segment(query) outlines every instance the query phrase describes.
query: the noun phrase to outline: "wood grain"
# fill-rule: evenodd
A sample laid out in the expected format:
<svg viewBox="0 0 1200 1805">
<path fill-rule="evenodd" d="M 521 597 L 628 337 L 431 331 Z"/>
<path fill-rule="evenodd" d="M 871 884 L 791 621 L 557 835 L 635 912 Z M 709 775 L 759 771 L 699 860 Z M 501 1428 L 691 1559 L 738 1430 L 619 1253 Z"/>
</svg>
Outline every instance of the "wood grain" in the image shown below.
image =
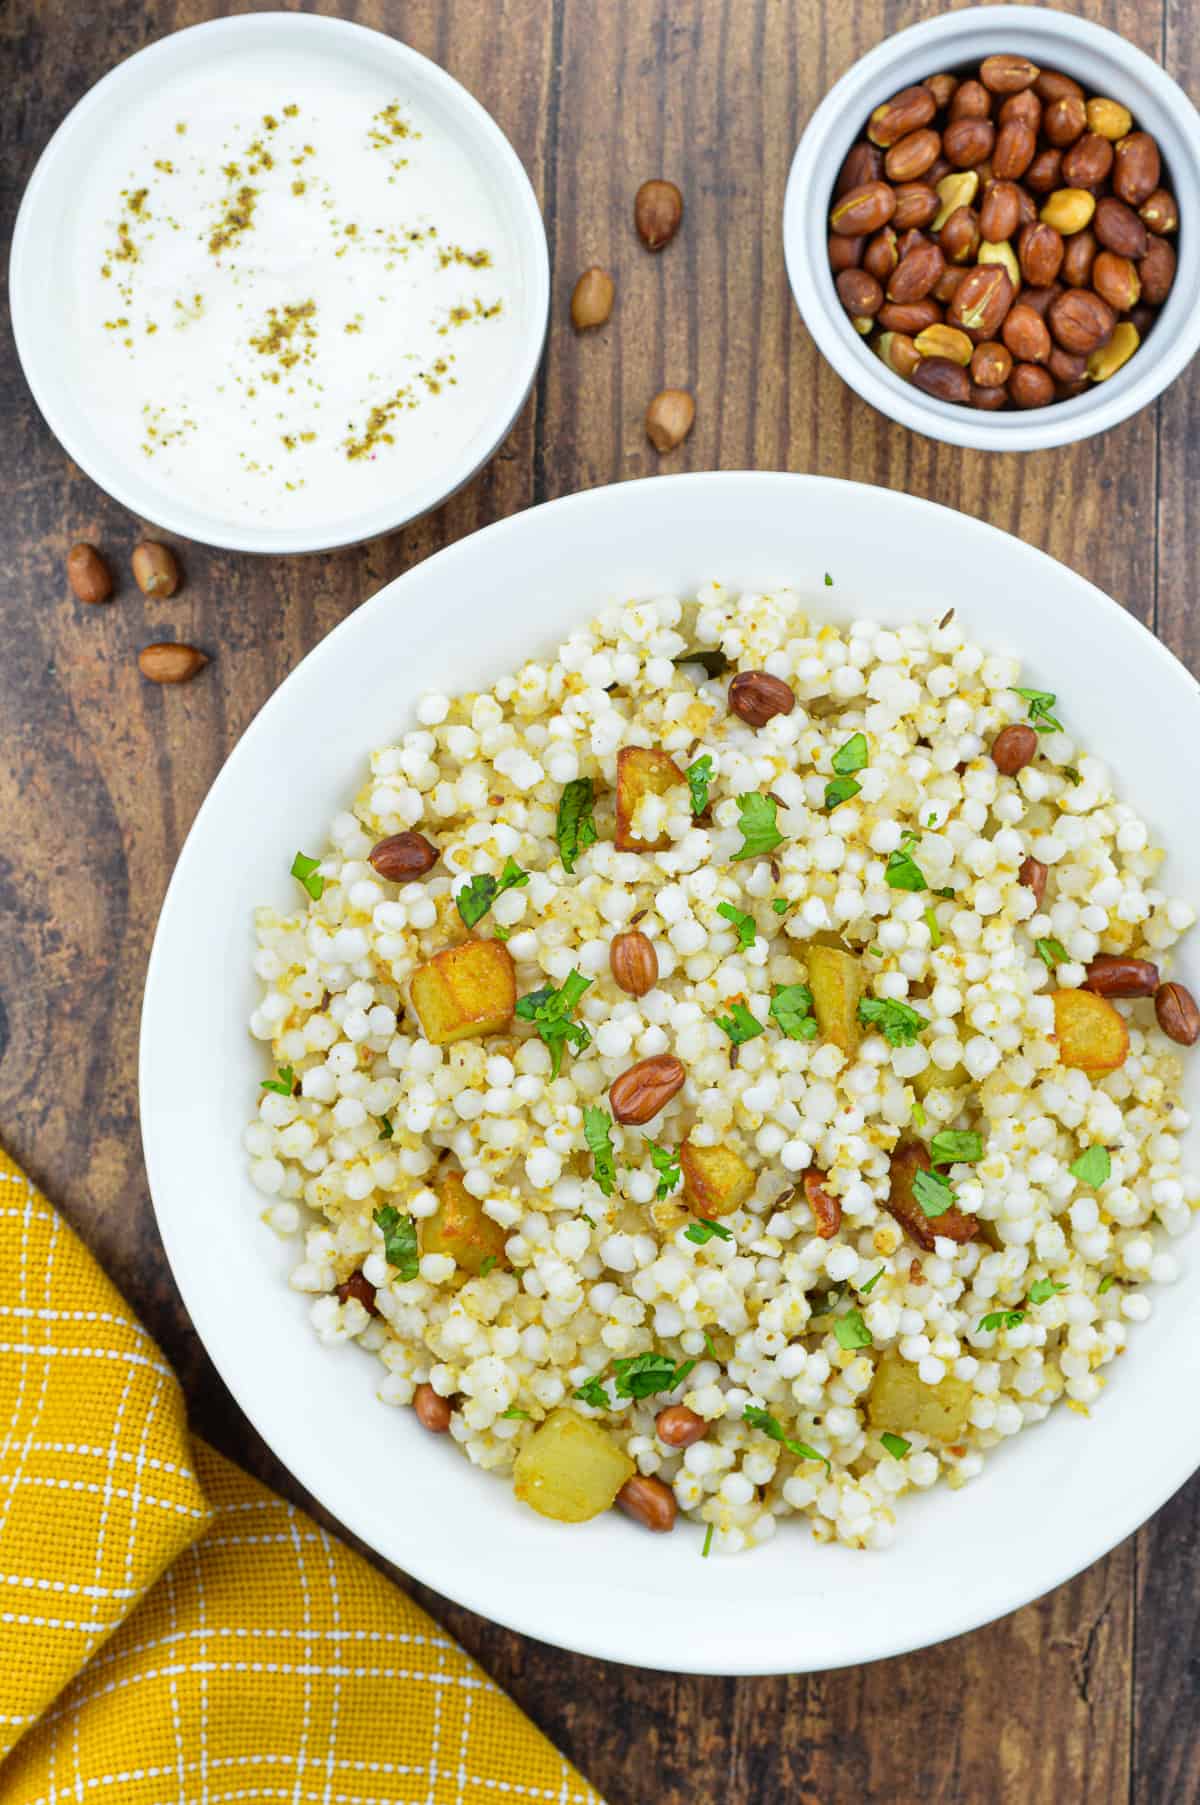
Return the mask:
<svg viewBox="0 0 1200 1805">
<path fill-rule="evenodd" d="M 673 469 L 753 466 L 826 472 L 925 495 L 1018 533 L 1089 576 L 1158 630 L 1179 655 L 1200 667 L 1200 634 L 1191 605 L 1200 574 L 1189 510 L 1200 439 L 1200 384 L 1190 371 L 1156 407 L 1087 446 L 1022 457 L 974 455 L 917 438 L 869 411 L 820 359 L 789 298 L 778 237 L 783 191 L 794 141 L 823 91 L 865 48 L 940 7 L 908 0 L 454 0 L 365 0 L 315 6 L 394 33 L 443 63 L 486 103 L 515 144 L 544 203 L 554 271 L 553 331 L 535 394 L 493 465 L 448 506 L 406 531 L 341 554 L 268 562 L 182 546 L 187 585 L 170 603 L 146 604 L 128 577 L 127 556 L 141 529 L 65 460 L 34 408 L 7 342 L 0 363 L 4 570 L 0 622 L 0 1118 L 6 1142 L 69 1215 L 156 1334 L 185 1379 L 194 1421 L 236 1458 L 293 1496 L 302 1496 L 236 1411 L 195 1339 L 164 1264 L 145 1190 L 135 1112 L 136 1034 L 142 975 L 157 909 L 186 828 L 231 744 L 297 659 L 365 596 L 411 564 L 486 521 L 579 487 Z M 426 1603 L 618 1805 L 906 1802 L 1180 1801 L 1200 1798 L 1200 1751 L 1194 1726 L 1200 1668 L 1200 1484 L 1192 1483 L 1135 1539 L 1052 1596 L 956 1643 L 859 1670 L 738 1682 L 667 1677 L 571 1657 L 506 1632 L 415 1588 Z M 165 32 L 244 5 L 10 0 L 0 20 L 8 104 L 0 112 L 0 211 L 7 236 L 25 178 L 54 126 L 104 68 Z M 1093 0 L 1075 9 L 1124 33 L 1200 93 L 1200 33 L 1186 0 Z M 688 209 L 679 239 L 650 258 L 633 235 L 632 195 L 643 178 L 662 173 L 680 182 Z M 62 578 L 64 552 L 80 536 L 104 544 L 122 575 L 116 604 L 88 611 L 71 601 Z M 189 638 L 215 656 L 196 684 L 164 694 L 138 679 L 136 649 L 159 636 Z M 692 438 L 660 462 L 640 428 L 646 400 L 664 384 L 691 387 L 699 405 Z M 592 261 L 614 271 L 619 298 L 609 327 L 577 339 L 565 321 L 575 276 Z"/>
</svg>

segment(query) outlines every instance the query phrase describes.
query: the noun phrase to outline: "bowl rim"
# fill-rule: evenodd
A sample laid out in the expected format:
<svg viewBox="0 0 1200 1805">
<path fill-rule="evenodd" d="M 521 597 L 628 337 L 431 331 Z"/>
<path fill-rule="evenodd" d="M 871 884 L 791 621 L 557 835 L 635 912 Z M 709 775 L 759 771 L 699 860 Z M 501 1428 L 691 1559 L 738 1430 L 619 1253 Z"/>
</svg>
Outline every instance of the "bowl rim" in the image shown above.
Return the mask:
<svg viewBox="0 0 1200 1805">
<path fill-rule="evenodd" d="M 682 1627 L 663 1623 L 653 1595 L 612 1584 L 613 1603 L 639 1604 L 653 1620 L 646 1647 L 610 1613 L 604 1624 L 589 1623 L 575 1600 L 522 1587 L 503 1572 L 425 1552 L 417 1524 L 380 1528 L 379 1512 L 348 1472 L 322 1452 L 310 1426 L 281 1405 L 269 1380 L 249 1369 L 224 1296 L 206 1290 L 188 1267 L 188 1236 L 201 1231 L 187 1221 L 186 1203 L 171 1201 L 184 1151 L 171 1144 L 178 1106 L 171 1066 L 180 1030 L 161 979 L 164 966 L 189 959 L 184 900 L 203 890 L 212 850 L 203 844 L 247 764 L 277 759 L 281 729 L 303 684 L 316 682 L 352 642 L 367 647 L 388 609 L 432 577 L 443 584 L 480 563 L 498 567 L 495 548 L 539 534 L 543 521 L 569 522 L 580 545 L 589 515 L 603 528 L 608 511 L 657 509 L 664 494 L 717 521 L 742 489 L 758 514 L 778 501 L 792 518 L 799 493 L 853 492 L 857 510 L 913 515 L 934 534 L 952 525 L 981 548 L 1019 547 L 1034 576 L 1039 569 L 1077 594 L 1081 609 L 1098 611 L 1117 640 L 1112 656 L 1123 672 L 1141 660 L 1194 711 L 1200 685 L 1138 620 L 1069 567 L 989 524 L 927 500 L 840 479 L 774 472 L 705 472 L 603 486 L 551 501 L 482 528 L 401 575 L 360 606 L 315 646 L 265 703 L 232 751 L 195 818 L 164 899 L 147 970 L 139 1048 L 140 1118 L 151 1196 L 168 1260 L 193 1324 L 220 1375 L 251 1423 L 294 1476 L 352 1533 L 418 1579 L 489 1619 L 527 1635 L 589 1655 L 677 1672 L 758 1674 L 825 1669 L 902 1654 L 982 1626 L 1065 1582 L 1125 1539 L 1188 1479 L 1200 1459 L 1200 1443 L 1181 1434 L 1156 1453 L 1155 1469 L 1111 1488 L 1102 1514 L 1091 1513 L 1073 1525 L 1070 1542 L 1052 1553 L 1038 1541 L 997 1571 L 981 1570 L 976 1584 L 957 1593 L 933 1621 L 893 1610 L 886 1627 L 817 1661 L 798 1653 L 791 1617 L 785 1629 L 752 1625 L 739 1637 L 702 1621 Z"/>
<path fill-rule="evenodd" d="M 544 222 L 530 178 L 507 135 L 475 95 L 437 63 L 390 33 L 349 20 L 315 13 L 271 11 L 223 16 L 161 35 L 108 70 L 71 106 L 40 153 L 24 189 L 13 230 L 8 270 L 12 329 L 21 369 L 39 412 L 62 449 L 98 487 L 133 514 L 183 538 L 228 551 L 286 555 L 331 551 L 395 531 L 427 514 L 458 492 L 489 462 L 512 429 L 533 387 L 548 332 L 550 300 L 549 254 Z M 474 139 L 487 141 L 489 160 L 513 206 L 514 239 L 528 293 L 527 324 L 516 342 L 511 370 L 467 449 L 469 460 L 411 488 L 403 504 L 383 503 L 323 528 L 256 526 L 193 507 L 184 497 L 139 482 L 134 466 L 105 465 L 102 441 L 88 444 L 85 457 L 74 422 L 61 400 L 62 367 L 39 342 L 33 323 L 39 311 L 36 242 L 43 231 L 42 193 L 86 146 L 86 134 L 131 83 L 153 80 L 155 65 L 165 59 L 176 65 L 200 39 L 241 55 L 248 39 L 272 43 L 283 32 L 304 48 L 366 48 L 375 62 L 412 72 L 467 124 Z"/>
<path fill-rule="evenodd" d="M 1038 6 L 1002 5 L 963 8 L 920 22 L 884 39 L 852 64 L 821 100 L 800 137 L 789 171 L 782 220 L 785 263 L 796 306 L 823 356 L 858 395 L 883 414 L 924 436 L 963 447 L 989 451 L 1027 451 L 1075 443 L 1120 424 L 1154 399 L 1177 377 L 1200 347 L 1200 310 L 1183 299 L 1200 291 L 1200 228 L 1178 235 L 1176 280 L 1153 336 L 1122 371 L 1086 394 L 1042 409 L 985 414 L 927 396 L 886 369 L 850 328 L 834 286 L 826 252 L 825 203 L 835 169 L 858 131 L 846 134 L 846 118 L 859 122 L 898 85 L 887 76 L 903 60 L 928 52 L 932 69 L 943 51 L 946 65 L 960 64 L 987 50 L 1043 45 L 1068 52 L 1071 44 L 1120 70 L 1127 84 L 1139 81 L 1178 132 L 1179 143 L 1169 160 L 1174 188 L 1189 191 L 1192 206 L 1200 205 L 1200 116 L 1180 85 L 1150 56 L 1105 27 L 1076 15 Z M 1170 336 L 1149 360 L 1145 352 L 1170 326 Z"/>
</svg>

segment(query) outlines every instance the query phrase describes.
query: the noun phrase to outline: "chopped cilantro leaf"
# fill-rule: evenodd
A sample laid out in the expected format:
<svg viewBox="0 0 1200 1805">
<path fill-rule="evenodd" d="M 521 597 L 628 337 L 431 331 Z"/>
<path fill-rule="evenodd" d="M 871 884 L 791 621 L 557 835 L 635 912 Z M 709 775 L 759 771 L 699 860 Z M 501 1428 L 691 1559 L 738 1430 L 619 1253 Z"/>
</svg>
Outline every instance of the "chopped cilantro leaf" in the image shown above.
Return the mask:
<svg viewBox="0 0 1200 1805">
<path fill-rule="evenodd" d="M 471 928 L 487 914 L 496 898 L 510 888 L 523 886 L 529 883 L 529 873 L 523 871 L 509 856 L 499 880 L 489 874 L 478 874 L 456 893 L 455 900 L 460 915 L 466 927 Z"/>
<path fill-rule="evenodd" d="M 772 908 L 777 914 L 782 915 L 786 913 L 791 905 L 789 899 L 781 897 L 773 899 Z"/>
<path fill-rule="evenodd" d="M 729 1017 L 716 1017 L 716 1024 L 728 1037 L 734 1045 L 739 1045 L 764 1033 L 764 1028 L 742 1002 L 734 1002 Z"/>
<path fill-rule="evenodd" d="M 1057 1282 L 1047 1278 L 1035 1281 L 1030 1287 L 1027 1300 L 1032 1304 L 1037 1305 L 1046 1301 L 1055 1294 L 1065 1291 L 1067 1287 L 1066 1283 Z"/>
<path fill-rule="evenodd" d="M 913 1196 L 927 1218 L 936 1218 L 944 1214 L 954 1205 L 955 1197 L 949 1180 L 940 1172 L 918 1169 L 913 1180 Z"/>
<path fill-rule="evenodd" d="M 824 794 L 824 809 L 831 811 L 861 792 L 861 785 L 851 776 L 847 775 L 833 778 L 826 784 Z"/>
<path fill-rule="evenodd" d="M 758 1428 L 771 1439 L 780 1443 L 799 1459 L 819 1461 L 831 1472 L 831 1463 L 828 1457 L 804 1442 L 791 1439 L 785 1435 L 777 1419 L 765 1409 L 755 1406 L 745 1406 L 742 1419 L 754 1428 Z"/>
<path fill-rule="evenodd" d="M 1076 1179 L 1094 1189 L 1099 1187 L 1108 1181 L 1111 1173 L 1111 1158 L 1107 1148 L 1094 1145 L 1087 1148 L 1069 1167 L 1069 1171 Z"/>
<path fill-rule="evenodd" d="M 659 1176 L 656 1194 L 658 1200 L 664 1199 L 682 1183 L 682 1174 L 677 1150 L 665 1148 L 653 1142 L 648 1142 L 653 1165 Z"/>
<path fill-rule="evenodd" d="M 808 986 L 798 983 L 774 988 L 771 996 L 769 1012 L 787 1038 L 806 1041 L 816 1038 L 817 1024 L 811 1013 L 813 1004 L 812 992 Z"/>
<path fill-rule="evenodd" d="M 709 1557 L 715 1530 L 715 1525 L 710 1521 L 707 1526 L 701 1553 L 703 1558 Z"/>
<path fill-rule="evenodd" d="M 875 1273 L 870 1280 L 861 1286 L 857 1287 L 861 1296 L 869 1294 L 885 1271 L 885 1267 L 881 1266 Z"/>
<path fill-rule="evenodd" d="M 411 1215 L 399 1213 L 392 1205 L 384 1205 L 374 1211 L 373 1219 L 383 1233 L 385 1258 L 395 1268 L 402 1282 L 411 1281 L 419 1275 L 419 1249 L 416 1226 Z"/>
<path fill-rule="evenodd" d="M 510 1406 L 501 1414 L 502 1420 L 530 1420 L 529 1413 L 515 1406 Z"/>
<path fill-rule="evenodd" d="M 705 1346 L 710 1358 L 715 1362 L 719 1363 L 717 1354 L 715 1348 L 706 1329 L 702 1334 Z"/>
<path fill-rule="evenodd" d="M 740 810 L 738 826 L 743 835 L 743 847 L 733 855 L 735 862 L 770 852 L 783 843 L 784 837 L 776 825 L 777 803 L 772 797 L 756 792 L 746 792 L 737 798 Z"/>
<path fill-rule="evenodd" d="M 1051 712 L 1057 700 L 1055 693 L 1014 686 L 1014 692 L 1029 703 L 1029 720 L 1039 734 L 1062 730 L 1061 724 Z"/>
<path fill-rule="evenodd" d="M 924 910 L 924 919 L 929 931 L 931 948 L 936 950 L 942 943 L 943 936 L 932 905 Z"/>
<path fill-rule="evenodd" d="M 613 1194 L 616 1176 L 614 1152 L 611 1139 L 612 1119 L 608 1111 L 589 1105 L 584 1111 L 584 1131 L 586 1143 L 593 1156 L 593 1175 L 603 1194 L 608 1197 Z"/>
<path fill-rule="evenodd" d="M 739 939 L 740 949 L 745 950 L 751 947 L 757 937 L 757 930 L 754 916 L 737 909 L 734 905 L 728 902 L 722 902 L 717 907 L 717 913 L 736 927 Z"/>
<path fill-rule="evenodd" d="M 1038 955 L 1051 971 L 1058 964 L 1067 962 L 1069 957 L 1061 942 L 1053 938 L 1040 938 L 1035 941 L 1035 949 Z"/>
<path fill-rule="evenodd" d="M 594 790 L 592 778 L 582 777 L 573 780 L 564 787 L 557 814 L 556 837 L 564 870 L 569 874 L 574 873 L 576 859 L 585 848 L 597 840 L 597 831 L 593 820 Z"/>
<path fill-rule="evenodd" d="M 924 1127 L 927 1121 L 926 1113 L 922 1105 L 919 1100 L 915 1100 L 913 1104 L 911 1117 L 913 1124 L 919 1128 Z"/>
<path fill-rule="evenodd" d="M 1097 1288 L 1097 1295 L 1103 1295 L 1113 1286 L 1116 1281 L 1115 1275 L 1110 1273 L 1103 1276 Z"/>
<path fill-rule="evenodd" d="M 981 1330 L 990 1331 L 1015 1328 L 1023 1322 L 1025 1313 L 1022 1309 L 993 1311 L 982 1318 L 979 1326 Z"/>
<path fill-rule="evenodd" d="M 517 1016 L 534 1024 L 540 1037 L 549 1048 L 552 1056 L 552 1079 L 560 1074 L 564 1044 L 568 1042 L 577 1052 L 590 1045 L 591 1033 L 582 1025 L 569 1018 L 591 982 L 573 969 L 559 990 L 546 986 L 517 1000 L 515 1011 Z"/>
<path fill-rule="evenodd" d="M 861 1312 L 855 1308 L 836 1318 L 834 1325 L 834 1333 L 839 1345 L 844 1349 L 849 1351 L 873 1345 L 873 1338 L 863 1319 Z"/>
<path fill-rule="evenodd" d="M 865 733 L 857 732 L 834 753 L 831 761 L 833 771 L 840 776 L 850 775 L 866 767 L 869 762 L 869 748 Z"/>
<path fill-rule="evenodd" d="M 606 1410 L 612 1407 L 601 1376 L 593 1375 L 585 1383 L 573 1393 L 574 1398 L 584 1402 L 596 1409 Z"/>
<path fill-rule="evenodd" d="M 497 1256 L 493 1255 L 487 1255 L 481 1263 L 479 1277 L 485 1277 L 497 1266 L 498 1262 Z"/>
<path fill-rule="evenodd" d="M 833 587 L 833 577 L 826 571 L 824 578 L 825 586 Z"/>
<path fill-rule="evenodd" d="M 909 832 L 903 838 L 899 847 L 890 853 L 885 870 L 885 881 L 890 888 L 913 892 L 919 892 L 928 889 L 927 880 L 911 855 L 911 849 L 916 843 L 919 836 Z"/>
<path fill-rule="evenodd" d="M 1062 767 L 1063 774 L 1073 786 L 1081 785 L 1083 780 L 1080 772 L 1075 768 L 1071 766 Z"/>
<path fill-rule="evenodd" d="M 294 1093 L 295 1083 L 295 1075 L 294 1068 L 288 1064 L 277 1069 L 275 1078 L 261 1081 L 261 1089 L 287 1097 L 291 1097 Z"/>
<path fill-rule="evenodd" d="M 941 1130 L 934 1135 L 930 1145 L 930 1157 L 935 1166 L 948 1165 L 954 1163 L 975 1163 L 983 1157 L 983 1147 L 981 1135 L 975 1131 L 961 1131 Z"/>
<path fill-rule="evenodd" d="M 388 1141 L 392 1139 L 394 1135 L 394 1128 L 390 1119 L 384 1116 L 381 1120 L 381 1124 L 378 1136 L 379 1141 Z"/>
<path fill-rule="evenodd" d="M 701 1218 L 689 1225 L 685 1232 L 685 1238 L 701 1247 L 714 1237 L 724 1240 L 732 1240 L 732 1232 L 720 1223 Z"/>
<path fill-rule="evenodd" d="M 297 852 L 291 870 L 291 875 L 299 881 L 313 900 L 319 900 L 323 893 L 325 880 L 318 872 L 320 860 L 306 856 L 301 852 Z"/>
<path fill-rule="evenodd" d="M 911 1444 L 908 1440 L 891 1432 L 884 1431 L 880 1438 L 883 1447 L 890 1456 L 897 1460 L 903 1459 L 910 1450 Z"/>
<path fill-rule="evenodd" d="M 953 899 L 956 894 L 953 886 L 946 886 L 935 890 L 934 894 L 944 899 Z"/>
<path fill-rule="evenodd" d="M 640 1399 L 676 1389 L 696 1366 L 696 1360 L 687 1360 L 677 1367 L 669 1356 L 650 1352 L 614 1361 L 615 1389 L 618 1397 Z"/>
<path fill-rule="evenodd" d="M 928 1023 L 928 1019 L 909 1005 L 895 999 L 861 998 L 858 1007 L 858 1019 L 865 1025 L 877 1027 L 889 1044 L 895 1047 L 913 1046 Z"/>
<path fill-rule="evenodd" d="M 699 816 L 704 813 L 708 805 L 710 785 L 713 773 L 713 762 L 710 755 L 705 754 L 685 769 L 685 776 L 689 789 L 693 816 Z"/>
</svg>

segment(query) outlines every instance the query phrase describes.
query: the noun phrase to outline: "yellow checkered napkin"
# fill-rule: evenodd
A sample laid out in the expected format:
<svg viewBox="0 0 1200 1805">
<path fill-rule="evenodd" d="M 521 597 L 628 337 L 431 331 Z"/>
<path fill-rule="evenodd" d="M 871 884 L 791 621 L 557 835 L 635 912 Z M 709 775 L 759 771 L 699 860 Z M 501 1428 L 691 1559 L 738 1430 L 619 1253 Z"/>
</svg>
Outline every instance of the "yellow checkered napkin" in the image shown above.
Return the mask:
<svg viewBox="0 0 1200 1805">
<path fill-rule="evenodd" d="M 108 1800 L 117 1805 L 200 1805 L 279 1800 L 298 1805 L 602 1804 L 598 1796 L 474 1664 L 407 1597 L 303 1515 L 188 1435 L 179 1386 L 161 1354 L 60 1217 L 0 1152 L 0 1800 L 6 1805 Z"/>
</svg>

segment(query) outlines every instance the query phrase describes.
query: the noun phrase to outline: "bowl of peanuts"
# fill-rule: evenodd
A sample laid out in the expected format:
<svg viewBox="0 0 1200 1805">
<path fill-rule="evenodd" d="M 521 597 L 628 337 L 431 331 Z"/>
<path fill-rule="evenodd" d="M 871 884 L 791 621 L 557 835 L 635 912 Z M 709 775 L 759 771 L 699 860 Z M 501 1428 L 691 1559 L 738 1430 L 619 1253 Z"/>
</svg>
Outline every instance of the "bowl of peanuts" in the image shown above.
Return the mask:
<svg viewBox="0 0 1200 1805">
<path fill-rule="evenodd" d="M 793 158 L 784 208 L 784 252 L 796 303 L 821 352 L 854 390 L 881 412 L 928 437 L 985 450 L 1038 450 L 1075 441 L 1116 426 L 1161 393 L 1200 348 L 1200 243 L 1186 218 L 1200 203 L 1200 116 L 1178 85 L 1153 61 L 1114 33 L 1081 18 L 1026 6 L 996 6 L 949 13 L 901 32 L 867 54 L 837 82 L 813 115 Z"/>
</svg>

